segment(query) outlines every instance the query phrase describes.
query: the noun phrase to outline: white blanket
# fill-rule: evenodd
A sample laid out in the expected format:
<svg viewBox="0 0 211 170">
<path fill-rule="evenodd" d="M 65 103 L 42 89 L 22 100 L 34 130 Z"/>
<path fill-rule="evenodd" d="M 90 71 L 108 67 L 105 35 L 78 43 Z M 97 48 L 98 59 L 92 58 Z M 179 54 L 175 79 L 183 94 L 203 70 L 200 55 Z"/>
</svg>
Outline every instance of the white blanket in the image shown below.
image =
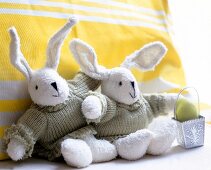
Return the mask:
<svg viewBox="0 0 211 170">
<path fill-rule="evenodd" d="M 175 142 L 171 149 L 165 155 L 159 156 L 146 156 L 140 160 L 136 161 L 127 161 L 120 159 L 114 160 L 110 162 L 97 164 L 92 164 L 84 170 L 211 170 L 211 125 L 206 125 L 205 134 L 205 145 L 202 147 L 187 150 L 182 148 Z M 21 162 L 5 161 L 0 162 L 0 169 L 29 170 L 61 170 L 74 169 L 69 167 L 63 162 L 56 163 L 54 162 L 49 162 L 44 160 L 38 159 L 29 159 Z"/>
</svg>

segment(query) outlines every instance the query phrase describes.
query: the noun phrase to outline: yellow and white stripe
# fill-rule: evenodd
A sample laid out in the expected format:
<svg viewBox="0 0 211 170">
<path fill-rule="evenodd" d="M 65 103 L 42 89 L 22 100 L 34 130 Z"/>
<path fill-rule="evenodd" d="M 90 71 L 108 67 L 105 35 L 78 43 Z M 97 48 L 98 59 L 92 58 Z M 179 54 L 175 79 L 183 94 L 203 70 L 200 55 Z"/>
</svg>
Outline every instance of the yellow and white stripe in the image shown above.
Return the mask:
<svg viewBox="0 0 211 170">
<path fill-rule="evenodd" d="M 25 15 L 34 16 L 49 17 L 61 19 L 67 19 L 71 17 L 75 17 L 81 21 L 96 22 L 101 23 L 105 23 L 130 26 L 144 27 L 148 28 L 157 29 L 157 30 L 167 32 L 167 29 L 163 26 L 161 26 L 149 23 L 143 22 L 137 22 L 136 20 L 132 20 L 107 18 L 95 16 L 87 16 L 78 14 L 74 14 L 74 15 L 68 13 L 50 12 L 34 10 L 28 10 L 14 9 L 0 8 L 0 13 L 5 14 L 14 14 Z"/>
<path fill-rule="evenodd" d="M 70 4 L 59 2 L 52 2 L 39 0 L 37 1 L 29 0 L 31 1 L 25 0 L 0 0 L 0 3 L 24 5 L 28 5 L 33 6 L 33 10 L 14 8 L 16 7 L 13 5 L 15 7 L 13 8 L 0 8 L 0 13 L 5 14 L 15 14 L 35 16 L 50 17 L 55 18 L 66 19 L 72 16 L 74 16 L 80 20 L 82 21 L 97 22 L 107 23 L 114 24 L 131 26 L 146 27 L 160 30 L 161 31 L 167 32 L 167 29 L 165 25 L 167 20 L 158 18 L 155 17 L 158 16 L 161 15 L 161 11 L 151 10 L 152 14 L 156 14 L 155 16 L 151 16 L 145 15 L 141 13 L 136 13 L 132 11 L 129 12 L 115 9 L 108 9 L 93 7 L 86 6 L 74 4 Z M 56 8 L 54 12 L 41 10 L 40 6 L 41 7 Z M 112 4 L 115 2 L 109 1 L 108 3 L 100 1 L 96 3 L 106 4 Z M 61 9 L 60 8 L 69 10 L 69 13 L 65 12 L 56 12 Z M 150 11 L 144 8 L 140 11 L 143 11 L 145 13 Z M 104 14 L 108 16 L 108 17 L 102 17 L 98 15 L 100 14 Z M 133 19 L 122 19 L 118 17 L 122 17 L 131 18 Z M 74 11 L 78 12 L 75 14 L 71 13 Z M 118 16 L 117 18 L 111 17 L 112 15 L 114 16 Z M 39 7 L 40 10 L 34 10 Z M 87 15 L 84 15 L 79 13 L 83 13 Z M 136 9 L 135 6 L 134 9 Z"/>
<path fill-rule="evenodd" d="M 21 116 L 22 112 L 0 112 L 0 125 L 3 126 L 7 126 L 12 124 L 17 121 L 20 116 Z"/>
<path fill-rule="evenodd" d="M 169 34 L 171 22 L 169 20 L 168 0 L 144 0 L 140 1 L 136 0 L 64 0 L 0 0 L 0 49 L 1 53 L 0 60 L 0 160 L 6 158 L 6 154 L 3 152 L 2 139 L 5 128 L 10 126 L 28 108 L 31 103 L 30 97 L 27 91 L 27 85 L 23 76 L 10 64 L 9 57 L 9 43 L 10 39 L 7 31 L 9 27 L 15 26 L 21 38 L 21 48 L 25 57 L 33 69 L 41 68 L 44 64 L 46 59 L 45 52 L 48 40 L 66 21 L 69 17 L 74 16 L 80 20 L 76 27 L 72 31 L 65 42 L 62 48 L 62 53 L 58 71 L 64 78 L 68 79 L 72 78 L 79 68 L 71 55 L 68 45 L 72 38 L 77 37 L 91 44 L 96 50 L 100 63 L 106 67 L 111 68 L 119 65 L 124 59 L 128 55 L 145 44 L 153 41 L 160 40 L 167 46 L 169 50 L 166 56 L 154 72 L 141 73 L 140 71 L 132 70 L 140 84 L 141 89 L 146 92 L 153 92 L 174 91 L 185 84 L 184 74 L 180 59 L 173 45 Z"/>
<path fill-rule="evenodd" d="M 0 81 L 0 88 L 2 92 L 3 92 L 5 93 L 0 93 L 0 100 L 10 100 L 21 99 L 25 99 L 30 98 L 28 92 L 27 88 L 27 84 L 26 81 Z M 21 94 L 20 92 L 21 89 Z"/>
<path fill-rule="evenodd" d="M 150 93 L 161 92 L 165 92 L 169 91 L 173 89 L 179 89 L 180 87 L 180 85 L 172 83 L 163 79 L 162 77 L 157 77 L 159 78 L 155 78 L 155 79 L 143 82 L 140 82 L 139 85 L 140 90 L 144 93 Z M 156 83 L 156 87 L 155 85 Z"/>
<path fill-rule="evenodd" d="M 108 5 L 119 8 L 127 9 L 133 11 L 139 12 L 151 15 L 160 16 L 165 16 L 165 12 L 163 10 L 149 9 L 151 8 L 138 7 L 140 6 L 125 3 L 113 1 L 111 0 L 106 0 L 102 1 L 96 0 L 86 0 L 84 1 L 97 3 L 99 4 Z"/>
<path fill-rule="evenodd" d="M 133 11 L 127 12 L 129 11 L 124 11 L 116 9 L 107 9 L 103 8 L 86 6 L 74 4 L 70 4 L 59 2 L 40 1 L 39 0 L 35 1 L 21 0 L 15 0 L 11 1 L 1 0 L 0 2 L 8 3 L 12 3 L 28 5 L 42 6 L 53 7 L 73 10 L 77 10 L 87 12 L 92 12 L 104 14 L 121 16 L 128 17 L 132 17 L 136 18 L 145 19 L 156 23 L 161 24 L 165 23 L 165 19 L 154 18 L 153 16 L 144 15 L 143 13 L 148 13 L 155 16 L 164 16 L 164 12 L 162 11 L 151 10 L 149 9 L 143 8 L 139 9 L 138 13 L 134 12 L 134 9 L 136 9 L 136 6 L 127 6 L 132 8 Z M 110 1 L 109 2 L 105 1 L 91 1 L 89 2 L 94 2 L 106 5 L 115 3 L 114 2 Z"/>
</svg>

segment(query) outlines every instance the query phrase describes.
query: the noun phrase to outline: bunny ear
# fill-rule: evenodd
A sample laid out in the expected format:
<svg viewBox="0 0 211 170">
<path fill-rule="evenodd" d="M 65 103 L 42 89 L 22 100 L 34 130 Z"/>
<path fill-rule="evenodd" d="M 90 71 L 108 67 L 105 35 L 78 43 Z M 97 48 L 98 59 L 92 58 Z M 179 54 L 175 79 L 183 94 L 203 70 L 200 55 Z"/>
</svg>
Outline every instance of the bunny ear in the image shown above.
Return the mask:
<svg viewBox="0 0 211 170">
<path fill-rule="evenodd" d="M 167 51 L 167 49 L 165 45 L 161 42 L 154 42 L 144 46 L 144 47 L 137 51 L 136 51 L 126 58 L 122 65 L 120 66 L 128 68 L 135 67 L 136 67 L 142 70 L 143 71 L 153 70 L 155 67 L 155 66 L 159 64 L 162 59 L 165 55 Z"/>
<path fill-rule="evenodd" d="M 59 62 L 60 56 L 61 47 L 64 41 L 64 40 L 70 31 L 70 30 L 77 22 L 78 21 L 74 18 L 71 18 L 57 33 L 53 35 L 51 39 L 49 41 L 47 49 L 47 60 L 45 68 L 46 67 L 51 68 L 56 70 L 58 66 Z"/>
<path fill-rule="evenodd" d="M 15 27 L 11 27 L 10 29 L 9 27 L 10 38 L 11 36 L 10 49 L 10 56 L 11 64 L 17 68 L 27 79 L 30 79 L 32 74 L 32 71 L 25 58 L 22 53 L 20 49 L 20 40 L 16 30 Z"/>
<path fill-rule="evenodd" d="M 73 39 L 70 44 L 70 48 L 76 61 L 77 61 L 81 68 L 83 72 L 84 72 L 91 77 L 97 79 L 105 79 L 107 78 L 109 74 L 109 70 L 99 65 L 98 64 L 97 57 L 95 51 L 91 46 L 79 39 Z"/>
</svg>

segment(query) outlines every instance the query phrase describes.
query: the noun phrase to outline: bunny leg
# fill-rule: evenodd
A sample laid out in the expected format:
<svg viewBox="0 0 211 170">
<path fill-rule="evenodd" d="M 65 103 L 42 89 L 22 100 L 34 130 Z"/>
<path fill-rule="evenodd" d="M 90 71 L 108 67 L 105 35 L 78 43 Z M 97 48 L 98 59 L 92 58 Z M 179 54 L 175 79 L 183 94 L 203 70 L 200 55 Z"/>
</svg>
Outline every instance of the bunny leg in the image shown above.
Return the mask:
<svg viewBox="0 0 211 170">
<path fill-rule="evenodd" d="M 85 138 L 84 139 L 89 146 L 91 150 L 93 159 L 93 162 L 102 162 L 109 161 L 116 158 L 117 154 L 117 151 L 115 145 L 111 144 L 109 141 L 105 140 L 100 140 L 96 139 L 93 135 L 89 136 L 88 136 Z"/>
<path fill-rule="evenodd" d="M 149 125 L 148 129 L 153 133 L 151 142 L 147 150 L 147 153 L 153 155 L 160 155 L 164 153 L 168 150 L 169 150 L 171 146 L 175 139 L 176 133 L 176 125 L 174 121 L 168 118 L 157 118 Z"/>
<path fill-rule="evenodd" d="M 114 142 L 117 149 L 119 155 L 123 158 L 129 160 L 135 160 L 139 159 L 144 156 L 146 152 L 151 140 L 152 136 L 151 132 L 150 131 L 146 129 L 141 129 L 143 130 L 139 130 L 134 133 L 131 134 L 123 138 L 121 138 L 117 140 Z"/>
<path fill-rule="evenodd" d="M 23 159 L 23 158 L 25 154 L 25 149 L 24 145 L 17 140 L 15 139 L 11 139 L 9 143 L 7 148 L 7 152 L 11 159 L 15 161 L 17 161 Z"/>
<path fill-rule="evenodd" d="M 80 168 L 85 167 L 91 164 L 92 162 L 92 154 L 90 149 L 88 145 L 83 140 L 79 139 L 65 139 L 61 144 L 61 152 L 67 164 L 73 167 L 75 167 Z"/>
</svg>

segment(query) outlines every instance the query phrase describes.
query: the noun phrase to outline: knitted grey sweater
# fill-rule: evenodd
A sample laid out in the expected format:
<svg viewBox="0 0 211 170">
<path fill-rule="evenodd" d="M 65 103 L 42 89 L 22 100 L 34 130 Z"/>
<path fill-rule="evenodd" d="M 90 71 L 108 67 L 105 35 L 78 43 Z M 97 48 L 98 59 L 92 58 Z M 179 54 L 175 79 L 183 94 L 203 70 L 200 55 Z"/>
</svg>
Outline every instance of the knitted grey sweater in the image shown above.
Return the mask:
<svg viewBox="0 0 211 170">
<path fill-rule="evenodd" d="M 61 104 L 54 106 L 41 106 L 34 104 L 24 113 L 18 121 L 16 125 L 14 125 L 5 131 L 5 137 L 7 144 L 11 138 L 14 138 L 21 142 L 25 146 L 26 150 L 25 158 L 30 157 L 33 150 L 41 155 L 47 157 L 50 161 L 57 157 L 61 156 L 60 148 L 60 144 L 64 139 L 69 138 L 81 138 L 89 134 L 95 134 L 95 131 L 92 126 L 87 126 L 86 121 L 81 112 L 81 104 L 85 97 L 85 94 L 90 90 L 94 90 L 99 87 L 101 81 L 94 80 L 83 73 L 78 73 L 72 81 L 68 81 L 69 87 L 69 93 L 68 100 Z M 36 141 L 39 147 L 34 148 Z"/>
<path fill-rule="evenodd" d="M 123 137 L 129 134 L 141 129 L 146 128 L 153 118 L 158 116 L 168 114 L 166 113 L 165 112 L 165 104 L 166 106 L 165 96 L 160 94 L 153 94 L 149 96 L 143 96 L 141 95 L 139 100 L 133 104 L 132 105 L 128 105 L 120 103 L 118 103 L 112 100 L 106 96 L 95 92 L 89 92 L 91 93 L 99 98 L 103 106 L 102 115 L 100 118 L 93 120 L 88 120 L 87 119 L 88 123 L 93 122 L 95 123 L 92 124 L 97 132 L 97 137 L 100 138 L 106 139 L 112 141 L 120 137 Z"/>
</svg>

